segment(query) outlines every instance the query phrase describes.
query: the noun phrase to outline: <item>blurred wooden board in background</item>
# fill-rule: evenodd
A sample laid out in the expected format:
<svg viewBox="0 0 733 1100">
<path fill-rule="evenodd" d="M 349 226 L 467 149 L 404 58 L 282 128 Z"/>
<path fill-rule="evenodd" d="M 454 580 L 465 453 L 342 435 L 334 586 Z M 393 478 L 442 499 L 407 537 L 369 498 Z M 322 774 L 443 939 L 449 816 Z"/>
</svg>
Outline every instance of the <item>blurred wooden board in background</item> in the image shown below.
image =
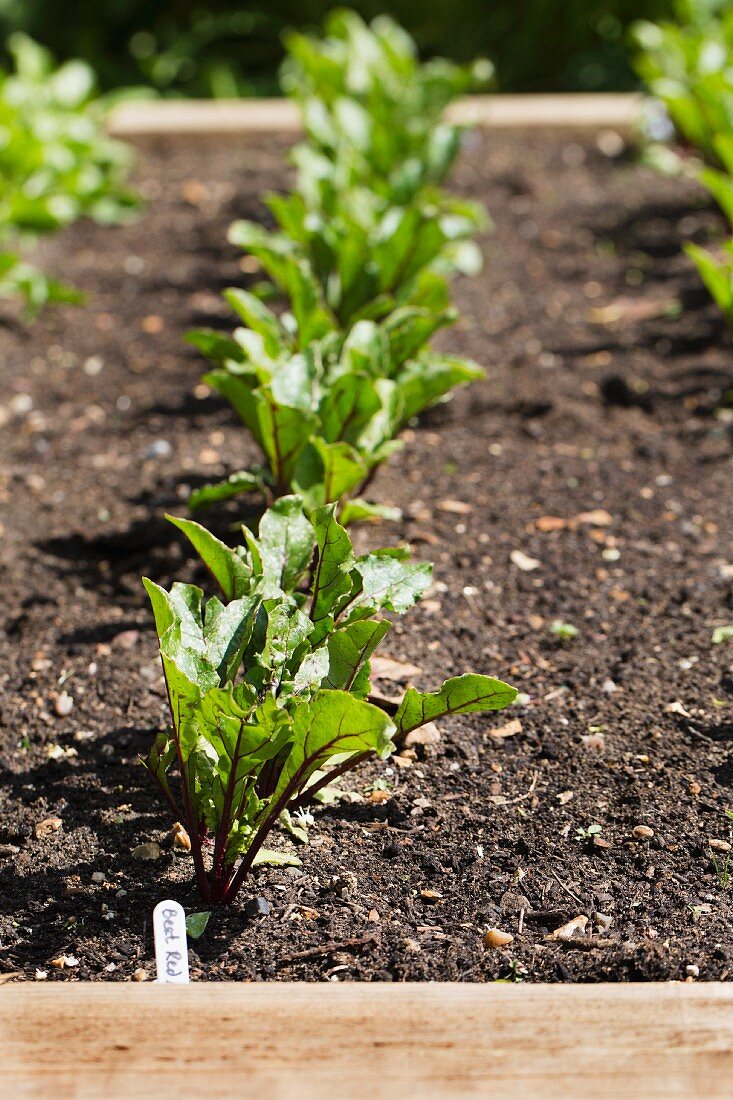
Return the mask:
<svg viewBox="0 0 733 1100">
<path fill-rule="evenodd" d="M 111 113 L 108 129 L 114 136 L 125 137 L 152 135 L 205 135 L 256 132 L 299 132 L 301 115 L 296 104 L 288 99 L 197 100 L 156 100 L 122 101 Z M 641 97 L 635 94 L 598 93 L 592 94 L 562 93 L 543 95 L 492 95 L 465 97 L 448 109 L 448 118 L 460 123 L 493 127 L 533 127 L 559 126 L 631 130 L 639 114 Z"/>
</svg>

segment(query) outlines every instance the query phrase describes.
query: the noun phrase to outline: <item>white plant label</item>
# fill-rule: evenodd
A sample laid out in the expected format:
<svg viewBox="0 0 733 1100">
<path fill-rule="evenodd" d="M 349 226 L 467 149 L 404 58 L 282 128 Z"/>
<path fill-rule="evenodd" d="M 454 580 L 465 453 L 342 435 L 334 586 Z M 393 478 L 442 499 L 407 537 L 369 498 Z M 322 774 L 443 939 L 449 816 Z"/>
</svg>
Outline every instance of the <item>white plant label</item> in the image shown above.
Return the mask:
<svg viewBox="0 0 733 1100">
<path fill-rule="evenodd" d="M 153 912 L 153 922 L 157 975 L 157 982 L 162 983 L 189 983 L 187 936 L 184 910 L 178 902 L 166 900 L 158 903 Z"/>
</svg>

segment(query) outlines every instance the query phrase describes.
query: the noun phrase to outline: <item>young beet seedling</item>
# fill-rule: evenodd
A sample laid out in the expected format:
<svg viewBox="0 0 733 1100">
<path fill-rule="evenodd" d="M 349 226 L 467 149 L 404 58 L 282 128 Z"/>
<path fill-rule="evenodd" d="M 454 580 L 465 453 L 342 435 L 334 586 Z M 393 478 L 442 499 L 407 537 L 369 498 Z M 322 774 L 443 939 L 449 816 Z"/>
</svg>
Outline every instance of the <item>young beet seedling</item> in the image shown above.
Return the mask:
<svg viewBox="0 0 733 1100">
<path fill-rule="evenodd" d="M 237 473 L 224 482 L 194 491 L 189 504 L 195 509 L 253 490 L 275 498 L 297 491 L 309 512 L 324 504 L 347 501 L 340 518 L 346 523 L 386 511 L 357 497 L 368 483 L 373 470 L 401 445 L 395 437 L 407 422 L 456 387 L 483 376 L 482 369 L 470 361 L 422 349 L 424 343 L 435 330 L 454 319 L 450 310 L 437 313 L 411 308 L 396 311 L 383 325 L 361 320 L 348 334 L 334 333 L 299 352 L 288 351 L 276 318 L 244 291 L 229 291 L 229 299 L 250 327 L 236 330 L 234 340 L 206 331 L 190 334 L 190 338 L 217 366 L 204 379 L 227 399 L 260 446 L 266 467 Z"/>
<path fill-rule="evenodd" d="M 443 183 L 460 149 L 461 128 L 444 121 L 444 109 L 461 94 L 486 89 L 493 76 L 493 65 L 484 59 L 462 67 L 439 58 L 420 65 L 415 43 L 401 27 L 387 16 L 377 16 L 369 26 L 353 11 L 337 10 L 328 17 L 321 38 L 294 32 L 285 37 L 287 56 L 281 75 L 282 89 L 301 105 L 308 144 L 296 149 L 296 164 L 305 155 L 321 167 L 321 176 L 332 175 L 339 190 L 361 184 L 392 203 L 404 204 L 422 189 Z"/>
<path fill-rule="evenodd" d="M 370 657 L 391 626 L 382 612 L 403 613 L 419 599 L 431 582 L 431 564 L 410 562 L 403 549 L 381 549 L 356 558 L 348 533 L 335 519 L 336 505 L 322 507 L 308 520 L 299 497 L 282 497 L 262 518 L 257 537 L 244 528 L 246 545 L 231 549 L 194 521 L 170 518 L 188 538 L 222 590 L 224 602 L 213 596 L 204 604 L 201 588 L 175 582 L 169 593 L 148 579 L 143 580 L 153 607 L 171 713 L 171 727 L 158 736 L 145 761 L 176 818 L 184 820 L 191 840 L 198 887 L 206 905 L 231 904 L 262 852 L 270 830 L 320 795 L 335 779 L 370 756 L 386 757 L 394 746 L 392 740 L 444 715 L 501 709 L 515 700 L 516 689 L 488 676 L 470 674 L 448 679 L 437 692 L 407 691 L 392 718 L 370 702 Z M 180 777 L 180 801 L 171 784 L 170 772 L 175 765 Z"/>
</svg>

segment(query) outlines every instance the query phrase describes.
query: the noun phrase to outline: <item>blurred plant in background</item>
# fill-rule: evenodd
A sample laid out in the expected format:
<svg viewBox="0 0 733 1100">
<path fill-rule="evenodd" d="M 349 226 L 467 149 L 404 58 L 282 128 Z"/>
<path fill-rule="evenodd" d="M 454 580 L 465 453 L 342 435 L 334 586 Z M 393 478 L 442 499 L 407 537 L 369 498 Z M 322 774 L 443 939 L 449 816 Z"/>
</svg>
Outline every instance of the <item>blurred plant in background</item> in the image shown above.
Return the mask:
<svg viewBox="0 0 733 1100">
<path fill-rule="evenodd" d="M 86 215 L 106 224 L 120 220 L 137 205 L 137 199 L 123 186 L 130 166 L 128 147 L 107 137 L 104 131 L 104 103 L 95 97 L 94 74 L 87 64 L 73 60 L 55 69 L 49 52 L 19 32 L 11 37 L 7 45 L 14 61 L 14 73 L 0 73 L 0 272 L 0 295 L 22 295 L 31 314 L 47 303 L 79 301 L 79 292 L 45 275 L 22 258 L 40 235 L 55 231 Z"/>
<path fill-rule="evenodd" d="M 637 70 L 652 94 L 663 106 L 678 137 L 696 150 L 708 161 L 717 163 L 716 138 L 733 130 L 733 7 L 729 0 L 676 0 L 674 21 L 658 23 L 640 21 L 633 26 L 631 37 L 637 51 L 635 61 Z M 651 137 L 665 137 L 664 129 L 657 135 L 652 127 Z"/>
<path fill-rule="evenodd" d="M 733 230 L 733 7 L 729 0 L 677 0 L 675 7 L 676 20 L 655 24 L 643 20 L 632 28 L 632 39 L 638 50 L 636 66 L 663 113 L 657 120 L 662 122 L 662 131 L 647 128 L 651 143 L 646 153 L 647 160 L 664 171 L 684 171 L 697 177 L 719 205 L 729 225 Z M 729 236 L 709 249 L 687 242 L 685 250 L 695 264 L 702 280 L 729 325 L 733 326 L 733 237 Z M 675 150 L 655 143 L 676 138 L 693 154 L 683 159 Z"/>
<path fill-rule="evenodd" d="M 283 55 L 281 37 L 287 29 L 303 30 L 320 24 L 335 4 L 332 0 L 248 0 L 119 0 L 103 5 L 61 5 L 55 0 L 0 0 L 0 39 L 15 30 L 24 30 L 49 47 L 61 58 L 82 57 L 96 69 L 103 89 L 147 83 L 165 94 L 220 97 L 278 93 L 276 74 Z M 416 40 L 423 57 L 443 54 L 463 62 L 483 53 L 495 62 L 501 91 L 580 90 L 624 90 L 639 84 L 627 60 L 626 31 L 635 19 L 661 20 L 673 15 L 674 0 L 380 0 L 357 0 L 350 6 L 368 20 L 379 14 L 391 14 Z"/>
</svg>

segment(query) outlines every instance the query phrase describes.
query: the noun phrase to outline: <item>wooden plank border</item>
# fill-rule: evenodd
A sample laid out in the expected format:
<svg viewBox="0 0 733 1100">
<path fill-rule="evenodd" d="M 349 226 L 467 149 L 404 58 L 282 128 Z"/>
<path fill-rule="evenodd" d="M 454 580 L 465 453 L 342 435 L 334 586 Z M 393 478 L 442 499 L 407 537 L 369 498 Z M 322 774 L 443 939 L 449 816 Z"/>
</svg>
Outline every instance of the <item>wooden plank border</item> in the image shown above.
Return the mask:
<svg viewBox="0 0 733 1100">
<path fill-rule="evenodd" d="M 297 105 L 286 99 L 244 99 L 240 100 L 152 100 L 123 102 L 114 109 L 109 119 L 109 130 L 114 136 L 125 137 L 179 135 L 189 136 L 277 132 L 282 133 L 297 133 L 301 127 Z M 564 126 L 570 127 L 631 129 L 638 114 L 641 99 L 637 94 L 591 94 L 515 95 L 478 96 L 464 98 L 449 108 L 449 117 L 458 122 L 498 128 Z"/>
<path fill-rule="evenodd" d="M 724 1100 L 733 1090 L 733 985 L 722 984 L 523 985 L 307 983 L 207 984 L 177 986 L 65 983 L 5 985 L 0 991 L 0 1096 L 20 1100 L 184 1098 L 255 1100 L 454 1100 L 477 1097 L 517 1100 Z"/>
</svg>

